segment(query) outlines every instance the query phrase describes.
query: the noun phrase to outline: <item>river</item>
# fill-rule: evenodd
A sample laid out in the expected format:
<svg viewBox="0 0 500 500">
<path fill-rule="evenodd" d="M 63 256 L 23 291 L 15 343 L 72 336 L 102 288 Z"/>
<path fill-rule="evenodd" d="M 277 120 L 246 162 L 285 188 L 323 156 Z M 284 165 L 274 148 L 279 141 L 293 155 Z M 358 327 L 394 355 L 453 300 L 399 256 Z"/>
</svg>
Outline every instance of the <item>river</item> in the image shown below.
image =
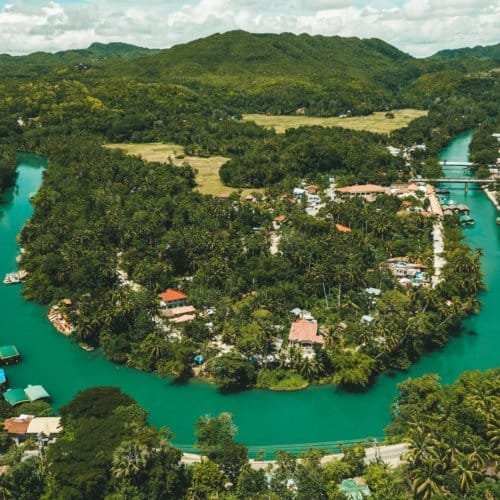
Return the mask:
<svg viewBox="0 0 500 500">
<path fill-rule="evenodd" d="M 477 224 L 465 230 L 467 243 L 484 250 L 483 264 L 488 288 L 481 296 L 483 307 L 480 313 L 464 322 L 462 335 L 454 339 L 443 349 L 427 355 L 405 373 L 393 373 L 380 376 L 374 386 L 362 393 L 350 393 L 338 390 L 331 386 L 313 387 L 300 392 L 280 393 L 257 390 L 223 396 L 212 385 L 194 380 L 184 385 L 107 362 L 98 352 L 86 353 L 70 340 L 57 333 L 46 319 L 46 308 L 23 300 L 20 286 L 0 286 L 0 343 L 15 344 L 24 357 L 20 364 L 6 369 L 12 387 L 23 387 L 28 384 L 42 384 L 52 396 L 56 408 L 70 401 L 77 391 L 88 387 L 107 385 L 119 386 L 149 412 L 150 422 L 157 426 L 167 426 L 175 433 L 177 445 L 194 443 L 193 431 L 196 418 L 205 414 L 215 415 L 223 411 L 232 413 L 239 430 L 239 439 L 254 450 L 273 445 L 294 450 L 293 444 L 329 442 L 383 435 L 383 430 L 390 420 L 390 405 L 397 393 L 397 384 L 407 378 L 429 373 L 439 373 L 444 382 L 453 382 L 463 370 L 492 368 L 499 365 L 498 337 L 500 333 L 498 307 L 500 303 L 500 226 L 495 225 L 495 209 L 482 191 L 452 187 L 452 196 L 456 203 L 468 204 Z M 32 212 L 28 197 L 41 183 L 43 170 L 40 160 L 33 157 L 23 157 L 19 163 L 17 186 L 4 194 L 4 202 L 0 207 L 0 276 L 16 269 L 15 257 L 19 250 L 15 237 Z M 468 147 L 473 132 L 467 132 L 457 136 L 441 153 L 441 159 L 466 161 L 468 157 Z"/>
</svg>

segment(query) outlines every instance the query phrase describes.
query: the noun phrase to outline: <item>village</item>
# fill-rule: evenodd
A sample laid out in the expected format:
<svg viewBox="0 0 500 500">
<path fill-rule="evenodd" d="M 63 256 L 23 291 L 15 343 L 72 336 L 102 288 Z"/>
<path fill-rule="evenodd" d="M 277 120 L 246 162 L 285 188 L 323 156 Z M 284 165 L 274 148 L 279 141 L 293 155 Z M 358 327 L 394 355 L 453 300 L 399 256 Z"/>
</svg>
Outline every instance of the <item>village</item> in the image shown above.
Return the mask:
<svg viewBox="0 0 500 500">
<path fill-rule="evenodd" d="M 243 202 L 251 204 L 264 203 L 272 215 L 272 222 L 267 231 L 270 255 L 280 257 L 280 241 L 290 222 L 290 210 L 302 209 L 308 216 L 331 222 L 337 231 L 348 236 L 352 228 L 331 219 L 326 208 L 329 204 L 342 204 L 351 199 L 359 199 L 371 205 L 380 195 L 399 199 L 401 208 L 397 215 L 403 217 L 410 215 L 432 220 L 432 238 L 433 260 L 431 265 L 412 259 L 407 255 L 397 255 L 380 262 L 380 270 L 392 278 L 393 288 L 403 290 L 422 287 L 436 288 L 442 280 L 442 270 L 446 263 L 444 256 L 445 246 L 442 220 L 447 215 L 457 215 L 461 224 L 465 226 L 474 222 L 466 205 L 457 205 L 449 196 L 449 190 L 437 189 L 430 184 L 419 181 L 395 182 L 388 186 L 370 184 L 338 185 L 335 178 L 330 176 L 326 187 L 304 181 L 276 199 L 248 194 L 243 198 Z M 206 369 L 208 360 L 238 352 L 234 343 L 220 332 L 217 323 L 220 317 L 215 306 L 208 304 L 201 308 L 193 305 L 185 288 L 189 281 L 183 280 L 183 286 L 167 288 L 157 295 L 157 312 L 151 319 L 169 342 L 179 342 L 183 340 L 185 325 L 195 321 L 202 322 L 208 332 L 218 332 L 192 357 L 193 375 L 203 377 L 209 376 Z M 324 324 L 300 303 L 289 311 L 288 323 L 279 322 L 273 325 L 275 332 L 266 355 L 253 355 L 248 359 L 260 366 L 291 366 L 293 356 L 311 360 L 315 358 L 319 349 L 323 349 L 332 325 Z M 69 298 L 52 305 L 47 317 L 58 332 L 66 336 L 73 336 L 78 333 L 70 318 L 80 314 Z M 372 328 L 378 321 L 377 301 L 384 296 L 385 288 L 370 285 L 360 292 L 366 305 L 358 314 L 358 323 L 364 328 Z M 117 254 L 118 264 L 116 272 L 119 286 L 137 293 L 144 288 L 131 280 L 124 269 L 122 251 Z M 415 152 L 425 151 L 425 145 L 421 144 L 403 150 L 392 147 L 388 148 L 392 155 L 401 155 L 408 164 Z M 89 353 L 95 347 L 83 341 L 78 345 Z M 346 323 L 341 321 L 335 328 L 346 329 Z M 377 336 L 377 341 L 381 346 L 387 339 Z M 228 195 L 220 195 L 221 200 L 231 200 Z M 255 231 L 263 231 L 262 227 L 255 227 Z"/>
</svg>

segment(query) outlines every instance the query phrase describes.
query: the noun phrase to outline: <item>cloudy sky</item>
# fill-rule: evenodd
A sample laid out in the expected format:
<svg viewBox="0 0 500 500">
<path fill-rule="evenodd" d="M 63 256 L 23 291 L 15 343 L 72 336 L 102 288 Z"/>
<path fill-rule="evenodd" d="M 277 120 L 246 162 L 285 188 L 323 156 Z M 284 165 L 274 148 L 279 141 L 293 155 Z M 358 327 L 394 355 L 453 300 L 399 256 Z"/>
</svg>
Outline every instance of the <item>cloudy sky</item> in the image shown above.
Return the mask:
<svg viewBox="0 0 500 500">
<path fill-rule="evenodd" d="M 211 34 L 236 29 L 258 32 L 287 32 L 381 38 L 416 56 L 427 56 L 440 49 L 500 43 L 500 0 L 232 0 L 0 0 L 0 53 L 22 54 L 39 50 L 52 51 L 86 47 L 94 41 L 106 42 L 121 41 L 148 47 L 164 48 Z"/>
</svg>

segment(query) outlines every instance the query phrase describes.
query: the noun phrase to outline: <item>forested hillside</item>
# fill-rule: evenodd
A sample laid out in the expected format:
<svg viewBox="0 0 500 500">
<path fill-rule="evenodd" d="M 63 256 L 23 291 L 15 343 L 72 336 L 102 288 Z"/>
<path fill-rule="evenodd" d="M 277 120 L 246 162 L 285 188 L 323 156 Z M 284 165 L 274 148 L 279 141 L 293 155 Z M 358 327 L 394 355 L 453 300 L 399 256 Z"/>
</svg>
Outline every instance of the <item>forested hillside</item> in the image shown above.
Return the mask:
<svg viewBox="0 0 500 500">
<path fill-rule="evenodd" d="M 38 76 L 53 76 L 56 71 L 60 78 L 64 73 L 88 69 L 95 65 L 114 60 L 124 60 L 129 61 L 135 57 L 143 56 L 157 52 L 156 50 L 138 47 L 133 45 L 122 43 L 112 43 L 108 44 L 94 43 L 86 49 L 67 50 L 55 53 L 38 52 L 23 56 L 12 57 L 6 54 L 0 54 L 0 66 L 1 78 L 34 78 Z"/>
</svg>

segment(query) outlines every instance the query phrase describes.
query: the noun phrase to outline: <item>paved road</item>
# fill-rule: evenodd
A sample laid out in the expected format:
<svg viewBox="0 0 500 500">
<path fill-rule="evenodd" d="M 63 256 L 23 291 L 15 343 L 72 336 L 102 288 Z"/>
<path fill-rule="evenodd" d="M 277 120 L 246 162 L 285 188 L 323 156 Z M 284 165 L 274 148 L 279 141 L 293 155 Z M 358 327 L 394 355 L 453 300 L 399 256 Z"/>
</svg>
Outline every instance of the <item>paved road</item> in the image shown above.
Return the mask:
<svg viewBox="0 0 500 500">
<path fill-rule="evenodd" d="M 367 448 L 365 462 L 367 464 L 379 458 L 390 466 L 395 467 L 403 463 L 402 456 L 408 449 L 408 445 L 404 443 L 399 443 L 399 444 Z M 273 469 L 276 465 L 276 461 L 272 460 L 264 460 L 262 461 L 250 459 L 250 463 L 251 467 L 256 470 L 261 469 L 267 469 L 270 465 Z M 200 455 L 189 453 L 184 453 L 181 459 L 182 463 L 189 465 L 201 462 L 202 456 Z M 343 456 L 343 454 L 332 454 L 330 455 L 326 455 L 322 458 L 321 463 L 326 463 L 335 460 L 340 460 Z"/>
</svg>

